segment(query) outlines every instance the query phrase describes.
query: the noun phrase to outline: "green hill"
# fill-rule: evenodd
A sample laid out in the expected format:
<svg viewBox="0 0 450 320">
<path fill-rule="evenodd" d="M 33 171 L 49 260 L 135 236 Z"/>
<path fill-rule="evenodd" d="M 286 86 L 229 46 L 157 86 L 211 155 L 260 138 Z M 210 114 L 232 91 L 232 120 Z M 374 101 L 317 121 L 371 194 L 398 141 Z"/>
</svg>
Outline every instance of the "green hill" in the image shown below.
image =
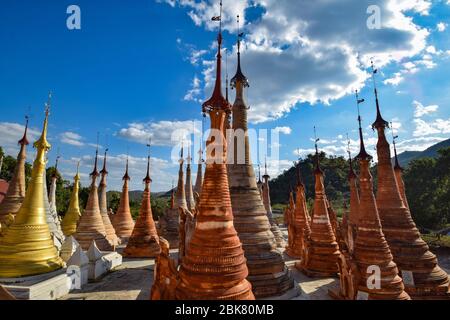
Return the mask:
<svg viewBox="0 0 450 320">
<path fill-rule="evenodd" d="M 438 155 L 438 150 L 441 149 L 445 148 L 450 147 L 450 139 L 448 139 L 432 146 L 425 150 L 421 152 L 419 151 L 407 151 L 402 153 L 398 155 L 400 164 L 404 167 L 407 167 L 411 161 L 424 158 L 436 158 Z"/>
</svg>

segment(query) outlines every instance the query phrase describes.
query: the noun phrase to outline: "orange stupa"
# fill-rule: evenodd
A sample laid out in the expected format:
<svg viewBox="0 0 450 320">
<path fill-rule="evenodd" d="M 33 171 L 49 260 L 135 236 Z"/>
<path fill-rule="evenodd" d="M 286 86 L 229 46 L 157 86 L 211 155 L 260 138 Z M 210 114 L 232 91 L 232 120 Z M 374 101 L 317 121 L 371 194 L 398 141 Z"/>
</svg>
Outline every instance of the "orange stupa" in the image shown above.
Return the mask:
<svg viewBox="0 0 450 320">
<path fill-rule="evenodd" d="M 372 178 L 369 168 L 371 157 L 365 150 L 361 125 L 361 119 L 359 116 L 360 152 L 357 157 L 360 162 L 360 174 L 359 178 L 360 186 L 360 195 L 359 212 L 357 226 L 357 234 L 354 249 L 354 257 L 359 270 L 359 281 L 358 290 L 362 291 L 367 293 L 370 300 L 406 300 L 410 299 L 409 295 L 404 291 L 404 286 L 402 280 L 398 274 L 398 269 L 393 260 L 391 252 L 383 234 L 373 191 Z M 378 268 L 381 276 L 380 283 L 378 287 L 374 285 L 372 280 L 374 273 L 373 267 Z"/>
<path fill-rule="evenodd" d="M 99 175 L 97 168 L 98 160 L 98 150 L 97 148 L 95 159 L 94 171 L 90 175 L 92 180 L 91 182 L 90 191 L 86 207 L 79 221 L 76 232 L 73 236 L 78 242 L 82 248 L 82 249 L 87 251 L 94 240 L 101 251 L 109 251 L 113 250 L 113 247 L 106 238 L 106 232 L 100 211 L 98 196 L 98 189 L 96 183 L 97 178 Z"/>
<path fill-rule="evenodd" d="M 300 161 L 297 166 L 297 185 L 296 202 L 295 209 L 293 213 L 291 222 L 292 224 L 291 230 L 292 234 L 292 239 L 290 244 L 286 249 L 286 253 L 290 256 L 294 258 L 301 258 L 303 253 L 304 248 L 304 244 L 310 235 L 310 227 L 308 221 L 308 211 L 306 203 L 305 186 L 302 180 L 301 176 L 300 165 Z"/>
<path fill-rule="evenodd" d="M 352 253 L 354 248 L 354 241 L 356 238 L 358 222 L 359 222 L 359 210 L 360 200 L 358 188 L 357 183 L 357 177 L 354 171 L 351 156 L 349 153 L 349 163 L 350 167 L 348 179 L 349 179 L 350 193 L 350 209 L 348 214 L 347 227 L 344 236 L 347 248 L 350 253 Z"/>
<path fill-rule="evenodd" d="M 0 223 L 5 222 L 5 220 L 10 214 L 14 215 L 18 212 L 25 197 L 25 188 L 26 190 L 25 176 L 26 147 L 29 143 L 27 139 L 28 117 L 27 117 L 25 129 L 23 137 L 19 141 L 20 146 L 20 150 L 17 157 L 17 161 L 12 178 L 9 184 L 5 197 L 0 205 Z"/>
<path fill-rule="evenodd" d="M 152 213 L 151 204 L 151 199 L 150 184 L 152 180 L 150 177 L 150 156 L 148 156 L 147 170 L 147 174 L 143 181 L 144 181 L 145 185 L 139 217 L 137 219 L 132 234 L 124 251 L 124 257 L 141 258 L 152 258 L 156 257 L 160 254 L 161 250 L 159 242 L 159 239 Z"/>
<path fill-rule="evenodd" d="M 125 174 L 123 177 L 124 182 L 121 196 L 118 210 L 112 217 L 112 223 L 117 235 L 123 243 L 127 242 L 133 231 L 135 223 L 134 222 L 131 214 L 129 202 L 129 192 L 128 185 L 130 178 L 128 173 L 128 169 L 129 163 L 127 157 Z"/>
<path fill-rule="evenodd" d="M 337 275 L 338 271 L 338 258 L 340 255 L 338 244 L 329 218 L 328 207 L 324 184 L 324 174 L 320 167 L 319 158 L 319 154 L 316 141 L 316 163 L 314 172 L 315 176 L 315 196 L 312 219 L 310 227 L 311 231 L 310 237 L 306 245 L 306 255 L 302 264 L 302 270 L 306 275 L 311 276 L 324 277 Z"/>
<path fill-rule="evenodd" d="M 410 212 L 403 200 L 397 183 L 392 165 L 390 147 L 385 135 L 385 129 L 389 126 L 381 114 L 376 86 L 374 90 L 375 94 L 377 114 L 376 120 L 372 126 L 377 130 L 378 136 L 377 148 L 378 162 L 377 168 L 378 172 L 377 204 L 383 230 L 397 265 L 400 270 L 407 291 L 413 299 L 450 298 L 449 286 L 450 282 L 447 273 L 440 268 L 436 256 L 429 251 L 429 247 L 423 239 L 413 220 Z M 374 85 L 377 71 L 372 66 Z"/>
<path fill-rule="evenodd" d="M 294 194 L 291 185 L 291 190 L 289 194 L 289 203 L 284 212 L 284 220 L 287 227 L 288 233 L 288 242 L 286 246 L 286 249 L 293 246 L 294 234 L 295 234 L 294 227 L 294 221 L 295 205 Z"/>
<path fill-rule="evenodd" d="M 175 204 L 175 200 L 174 189 L 172 185 L 171 199 L 170 202 L 170 206 L 165 212 L 163 216 L 159 218 L 158 234 L 168 241 L 170 249 L 175 249 L 179 248 L 179 211 Z"/>
<path fill-rule="evenodd" d="M 103 169 L 100 172 L 101 178 L 99 188 L 99 203 L 100 211 L 105 228 L 107 241 L 108 240 L 115 248 L 120 244 L 120 240 L 117 236 L 110 219 L 108 214 L 107 201 L 107 185 L 106 176 L 109 174 L 106 168 L 107 158 L 107 150 L 106 148 L 104 155 Z"/>
<path fill-rule="evenodd" d="M 211 121 L 211 135 L 207 142 L 207 153 L 206 168 L 197 217 L 197 225 L 191 240 L 186 249 L 186 254 L 182 262 L 179 273 L 179 282 L 176 292 L 177 300 L 245 300 L 254 299 L 251 284 L 247 281 L 248 271 L 243 249 L 234 227 L 226 164 L 226 145 L 224 127 L 224 122 L 227 112 L 232 108 L 222 95 L 221 84 L 221 55 L 222 35 L 220 30 L 218 37 L 217 72 L 214 93 L 210 100 L 203 104 L 203 111 L 209 113 Z"/>
<path fill-rule="evenodd" d="M 400 195 L 402 199 L 405 206 L 409 209 L 409 204 L 406 195 L 405 185 L 403 179 L 403 173 L 404 169 L 401 166 L 399 162 L 395 140 L 396 137 L 393 137 L 393 143 L 395 160 L 394 171 L 397 184 L 399 189 Z"/>
</svg>

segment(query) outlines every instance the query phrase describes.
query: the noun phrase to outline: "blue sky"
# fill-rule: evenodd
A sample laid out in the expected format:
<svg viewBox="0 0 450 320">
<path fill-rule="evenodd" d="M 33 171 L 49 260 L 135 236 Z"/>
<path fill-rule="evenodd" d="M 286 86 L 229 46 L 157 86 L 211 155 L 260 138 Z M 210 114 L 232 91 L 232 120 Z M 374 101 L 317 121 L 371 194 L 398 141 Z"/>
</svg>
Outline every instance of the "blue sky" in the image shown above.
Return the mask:
<svg viewBox="0 0 450 320">
<path fill-rule="evenodd" d="M 141 189 L 145 172 L 146 142 L 150 134 L 155 145 L 152 150 L 153 191 L 167 190 L 176 178 L 177 164 L 171 160 L 172 148 L 171 134 L 173 130 L 191 128 L 191 120 L 201 120 L 200 105 L 210 95 L 214 76 L 216 25 L 209 20 L 218 13 L 217 1 L 159 0 L 136 0 L 131 4 L 116 0 L 108 1 L 20 1 L 4 0 L 0 12 L 0 111 L 0 143 L 10 155 L 15 155 L 18 149 L 16 143 L 23 131 L 24 115 L 31 110 L 31 136 L 35 139 L 41 127 L 44 103 L 49 90 L 53 91 L 49 135 L 53 148 L 49 154 L 49 163 L 53 165 L 58 147 L 62 157 L 60 170 L 67 180 L 73 176 L 78 159 L 82 160 L 82 182 L 87 184 L 87 174 L 91 171 L 97 133 L 100 132 L 100 146 L 110 148 L 110 189 L 120 189 L 126 156 L 129 152 L 133 189 Z M 245 0 L 224 0 L 224 44 L 227 49 L 229 75 L 234 76 L 236 57 L 236 14 L 240 14 L 245 34 L 242 51 L 243 69 L 251 83 L 247 98 L 251 127 L 257 129 L 277 129 L 280 133 L 280 159 L 270 159 L 272 177 L 290 166 L 299 148 L 302 157 L 313 149 L 313 125 L 317 126 L 322 149 L 337 156 L 345 153 L 347 132 L 352 140 L 351 147 L 354 152 L 357 147 L 355 100 L 352 91 L 357 88 L 366 101 L 362 109 L 366 138 L 370 150 L 374 153 L 375 134 L 366 127 L 374 120 L 375 110 L 368 66 L 373 56 L 381 72 L 377 79 L 384 118 L 394 121 L 399 138 L 399 150 L 421 150 L 450 136 L 450 41 L 450 5 L 447 0 L 436 1 L 418 0 L 341 0 L 329 1 Z M 367 7 L 372 4 L 378 5 L 381 13 L 381 30 L 371 30 L 366 27 Z M 67 30 L 67 6 L 77 4 L 81 10 L 81 30 Z M 254 153 L 253 162 L 259 161 Z"/>
</svg>

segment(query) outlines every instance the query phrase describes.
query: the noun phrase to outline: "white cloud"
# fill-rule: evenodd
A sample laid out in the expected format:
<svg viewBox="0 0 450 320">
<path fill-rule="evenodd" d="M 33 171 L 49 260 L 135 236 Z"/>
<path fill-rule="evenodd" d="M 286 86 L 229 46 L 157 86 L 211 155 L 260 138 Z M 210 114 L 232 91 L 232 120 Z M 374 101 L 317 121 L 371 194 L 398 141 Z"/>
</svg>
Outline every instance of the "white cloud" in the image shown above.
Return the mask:
<svg viewBox="0 0 450 320">
<path fill-rule="evenodd" d="M 384 80 L 384 84 L 389 84 L 395 86 L 399 85 L 404 79 L 404 78 L 400 72 L 398 72 L 394 74 L 394 77 Z"/>
<path fill-rule="evenodd" d="M 445 23 L 441 22 L 437 24 L 437 30 L 440 32 L 444 32 L 446 29 L 448 25 Z"/>
<path fill-rule="evenodd" d="M 414 117 L 419 118 L 425 115 L 427 115 L 433 113 L 437 111 L 439 107 L 440 106 L 436 105 L 423 106 L 423 104 L 417 101 L 413 101 L 413 105 L 415 108 Z"/>
<path fill-rule="evenodd" d="M 81 141 L 84 139 L 78 134 L 73 132 L 65 132 L 61 134 L 60 135 L 60 141 L 63 143 L 78 147 L 81 147 L 85 145 L 85 143 Z"/>
<path fill-rule="evenodd" d="M 19 150 L 18 141 L 23 137 L 25 126 L 17 123 L 4 122 L 0 122 L 0 145 L 3 149 L 6 154 L 16 157 Z M 38 129 L 28 128 L 27 138 L 30 143 L 30 146 L 38 139 L 41 133 Z M 30 156 L 27 157 L 31 160 Z M 27 150 L 31 151 L 30 148 Z"/>
<path fill-rule="evenodd" d="M 292 133 L 292 129 L 289 127 L 283 126 L 285 127 L 278 127 L 274 128 L 274 131 L 280 133 L 287 135 L 290 135 Z"/>
<path fill-rule="evenodd" d="M 415 129 L 413 133 L 413 137 L 421 137 L 434 134 L 446 134 L 450 133 L 450 118 L 446 120 L 442 119 L 438 119 L 428 122 L 427 122 L 422 119 L 414 119 L 413 121 L 415 125 Z"/>
<path fill-rule="evenodd" d="M 202 92 L 200 85 L 201 85 L 201 80 L 196 76 L 195 76 L 192 82 L 192 88 L 188 91 L 183 99 L 186 101 L 199 101 L 198 97 Z"/>
<path fill-rule="evenodd" d="M 365 70 L 372 56 L 379 68 L 393 62 L 402 62 L 419 54 L 426 48 L 426 41 L 429 31 L 416 25 L 404 12 L 412 11 L 426 16 L 430 7 L 430 1 L 421 0 L 411 1 L 389 0 L 351 0 L 343 2 L 339 0 L 296 1 L 286 0 L 257 0 L 252 3 L 262 8 L 264 13 L 259 18 L 243 26 L 246 33 L 245 40 L 242 44 L 242 64 L 244 73 L 249 77 L 251 84 L 248 94 L 249 106 L 249 120 L 254 123 L 278 119 L 291 111 L 294 107 L 303 102 L 313 104 L 320 102 L 329 103 L 361 88 L 369 75 Z M 217 15 L 218 11 L 217 1 L 165 0 L 172 6 L 180 6 L 186 8 L 195 24 L 203 26 L 210 30 L 218 25 L 210 21 L 212 16 Z M 230 1 L 224 4 L 224 28 L 233 32 L 236 28 L 235 17 L 238 12 L 245 23 L 244 9 L 249 6 L 250 1 Z M 381 30 L 369 30 L 366 26 L 367 15 L 366 10 L 369 5 L 377 5 L 381 8 L 382 26 Z M 213 59 L 203 62 L 204 89 L 208 94 L 212 91 L 215 67 Z M 386 81 L 391 84 L 398 84 L 402 79 L 401 75 L 395 75 Z M 419 64 L 429 68 L 434 66 L 433 60 L 423 59 Z M 235 69 L 235 59 L 230 60 L 230 71 Z M 235 57 L 236 45 L 231 56 Z"/>
</svg>

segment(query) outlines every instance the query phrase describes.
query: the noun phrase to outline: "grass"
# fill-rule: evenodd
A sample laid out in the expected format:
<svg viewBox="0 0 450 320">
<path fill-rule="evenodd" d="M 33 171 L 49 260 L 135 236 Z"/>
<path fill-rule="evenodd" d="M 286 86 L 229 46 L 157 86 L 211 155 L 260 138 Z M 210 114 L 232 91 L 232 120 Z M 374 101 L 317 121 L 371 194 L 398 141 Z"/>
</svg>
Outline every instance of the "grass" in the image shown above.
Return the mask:
<svg viewBox="0 0 450 320">
<path fill-rule="evenodd" d="M 437 235 L 429 234 L 423 234 L 422 237 L 429 245 L 442 247 L 449 248 L 450 248 L 450 236 L 442 236 L 441 235 L 440 240 L 435 236 Z"/>
</svg>

